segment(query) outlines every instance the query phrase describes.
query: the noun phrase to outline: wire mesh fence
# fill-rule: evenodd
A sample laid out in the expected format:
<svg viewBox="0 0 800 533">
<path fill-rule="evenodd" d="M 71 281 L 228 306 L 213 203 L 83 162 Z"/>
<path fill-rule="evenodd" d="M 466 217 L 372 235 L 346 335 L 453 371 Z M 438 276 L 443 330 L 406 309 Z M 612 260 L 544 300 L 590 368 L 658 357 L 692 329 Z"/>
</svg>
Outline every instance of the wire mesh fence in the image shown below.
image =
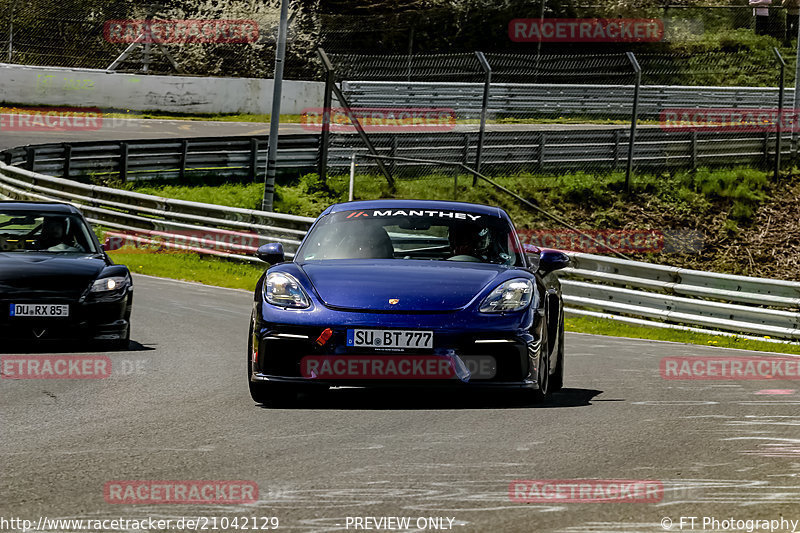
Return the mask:
<svg viewBox="0 0 800 533">
<path fill-rule="evenodd" d="M 770 62 L 752 62 L 752 57 L 739 53 L 709 54 L 699 58 L 684 54 L 480 54 L 392 56 L 331 54 L 330 58 L 348 105 L 368 128 L 367 133 L 377 153 L 388 156 L 438 160 L 465 164 L 493 175 L 548 175 L 577 172 L 660 172 L 665 170 L 725 165 L 775 166 L 779 131 L 786 164 L 797 157 L 797 146 L 786 136 L 797 130 L 792 90 L 781 90 L 781 84 L 794 77 L 794 57 L 784 57 L 773 47 Z M 327 160 L 332 169 L 346 167 L 347 150 L 365 152 L 370 149 L 345 120 L 331 137 L 333 159 Z M 773 87 L 732 87 L 711 84 L 739 64 L 742 75 L 773 79 Z M 395 162 L 390 169 L 399 178 L 438 176 L 445 170 L 432 164 Z M 425 131 L 429 123 L 399 118 L 420 115 L 427 110 L 443 120 L 440 132 Z"/>
</svg>

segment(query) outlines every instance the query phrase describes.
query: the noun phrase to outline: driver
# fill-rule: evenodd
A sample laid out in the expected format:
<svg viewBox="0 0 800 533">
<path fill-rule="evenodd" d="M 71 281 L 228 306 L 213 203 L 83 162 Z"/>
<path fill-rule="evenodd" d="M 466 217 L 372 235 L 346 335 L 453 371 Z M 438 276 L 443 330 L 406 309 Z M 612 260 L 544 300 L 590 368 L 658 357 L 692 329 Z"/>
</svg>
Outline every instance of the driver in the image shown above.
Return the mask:
<svg viewBox="0 0 800 533">
<path fill-rule="evenodd" d="M 42 227 L 40 238 L 40 249 L 50 251 L 75 251 L 76 248 L 67 244 L 67 220 L 63 217 L 44 217 Z"/>
<path fill-rule="evenodd" d="M 482 228 L 474 224 L 459 224 L 451 226 L 449 234 L 450 247 L 453 253 L 453 257 L 465 256 L 480 259 L 484 248 L 483 243 Z"/>
</svg>

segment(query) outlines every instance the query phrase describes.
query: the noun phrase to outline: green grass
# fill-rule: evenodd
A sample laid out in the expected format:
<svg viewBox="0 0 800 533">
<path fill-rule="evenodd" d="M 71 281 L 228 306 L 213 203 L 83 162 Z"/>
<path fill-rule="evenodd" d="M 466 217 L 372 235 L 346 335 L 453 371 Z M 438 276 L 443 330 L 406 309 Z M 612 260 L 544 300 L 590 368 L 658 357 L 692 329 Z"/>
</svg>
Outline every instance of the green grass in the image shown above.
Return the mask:
<svg viewBox="0 0 800 533">
<path fill-rule="evenodd" d="M 767 198 L 768 172 L 751 169 L 700 169 L 695 172 L 684 171 L 658 174 L 637 174 L 632 183 L 632 197 L 624 198 L 624 172 L 597 174 L 579 172 L 558 176 L 521 173 L 511 176 L 491 177 L 494 181 L 528 199 L 543 208 L 572 217 L 577 215 L 592 218 L 586 227 L 605 228 L 619 227 L 623 223 L 630 204 L 648 204 L 661 211 L 689 217 L 722 212 L 726 214 L 732 227 L 749 221 L 757 208 Z M 330 204 L 347 200 L 349 176 L 330 176 L 327 182 L 322 182 L 315 173 L 276 186 L 275 207 L 276 212 L 315 217 Z M 178 199 L 253 209 L 260 208 L 263 191 L 263 183 L 225 183 L 218 185 L 177 185 L 139 182 L 127 186 L 139 192 Z M 385 179 L 377 175 L 357 174 L 355 178 L 355 199 L 405 198 L 453 200 L 454 175 L 441 172 L 411 179 L 396 179 L 396 189 L 391 191 Z M 472 175 L 460 175 L 457 200 L 496 205 L 507 210 L 519 227 L 528 227 L 534 218 L 531 210 L 504 193 L 482 182 L 472 188 Z"/>
<path fill-rule="evenodd" d="M 140 253 L 108 252 L 114 262 L 127 265 L 133 273 L 197 282 L 208 285 L 249 290 L 254 290 L 257 282 L 267 265 L 245 264 L 212 257 L 202 257 L 195 254 L 183 253 Z"/>
<path fill-rule="evenodd" d="M 730 348 L 766 352 L 794 354 L 800 354 L 800 345 L 766 342 L 719 335 L 713 335 L 663 328 L 632 325 L 612 320 L 591 317 L 575 316 L 566 316 L 565 321 L 565 329 L 569 331 L 590 334 L 675 342 L 702 345 L 721 348 Z"/>
</svg>

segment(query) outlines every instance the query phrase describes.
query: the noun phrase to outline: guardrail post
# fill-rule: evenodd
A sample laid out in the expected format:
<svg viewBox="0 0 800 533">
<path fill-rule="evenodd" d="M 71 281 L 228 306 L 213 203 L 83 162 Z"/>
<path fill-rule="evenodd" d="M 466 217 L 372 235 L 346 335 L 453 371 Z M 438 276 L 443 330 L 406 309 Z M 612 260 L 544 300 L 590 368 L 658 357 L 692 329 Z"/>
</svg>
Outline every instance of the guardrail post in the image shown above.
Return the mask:
<svg viewBox="0 0 800 533">
<path fill-rule="evenodd" d="M 469 158 L 470 138 L 470 134 L 465 132 L 464 136 L 464 140 L 463 153 L 462 152 L 463 159 L 462 163 L 465 165 L 469 165 Z"/>
<path fill-rule="evenodd" d="M 540 132 L 538 136 L 538 145 L 539 151 L 537 159 L 537 167 L 539 171 L 542 171 L 544 166 L 545 152 L 546 136 L 545 132 Z"/>
<path fill-rule="evenodd" d="M 28 145 L 25 149 L 26 153 L 26 169 L 30 171 L 34 171 L 35 157 L 36 148 Z"/>
<path fill-rule="evenodd" d="M 320 179 L 325 181 L 327 177 L 327 172 L 328 158 L 330 139 L 330 125 L 333 91 L 335 80 L 335 73 L 332 64 L 324 50 L 320 47 L 318 50 L 318 54 L 322 62 L 325 73 L 325 83 L 323 101 L 323 111 L 321 135 L 320 140 L 319 163 L 319 171 Z"/>
<path fill-rule="evenodd" d="M 613 169 L 611 170 L 616 170 L 618 167 L 620 156 L 620 145 L 621 133 L 619 129 L 615 129 L 614 132 L 614 145 L 613 158 L 614 156 Z"/>
<path fill-rule="evenodd" d="M 636 132 L 638 114 L 639 96 L 642 70 L 635 56 L 632 52 L 627 52 L 626 54 L 634 70 L 635 76 L 634 98 L 631 121 L 631 130 L 629 142 L 628 160 L 626 170 L 625 187 L 626 193 L 630 193 L 630 181 L 632 172 Z"/>
<path fill-rule="evenodd" d="M 486 117 L 489 98 L 489 93 L 491 85 L 492 70 L 488 61 L 482 52 L 474 52 L 484 72 L 485 76 L 482 101 L 479 133 L 476 153 L 475 168 L 479 173 L 481 170 L 481 159 L 485 136 L 486 122 Z M 473 186 L 477 185 L 477 177 L 473 175 Z"/>
<path fill-rule="evenodd" d="M 179 159 L 179 182 L 183 183 L 185 182 L 186 166 L 188 151 L 189 142 L 187 138 L 181 141 L 181 149 Z"/>
<path fill-rule="evenodd" d="M 698 154 L 697 150 L 698 136 L 697 131 L 691 131 L 691 166 L 692 170 L 697 170 L 697 158 Z"/>
<path fill-rule="evenodd" d="M 128 156 L 129 148 L 127 142 L 120 142 L 119 174 L 120 179 L 124 184 L 127 180 L 128 166 Z"/>
<path fill-rule="evenodd" d="M 63 169 L 62 176 L 65 180 L 70 178 L 72 148 L 71 144 L 65 143 L 63 146 L 64 153 L 63 160 Z"/>
<path fill-rule="evenodd" d="M 250 151 L 249 162 L 251 182 L 257 182 L 257 166 L 258 158 L 259 140 L 254 137 L 250 139 Z"/>
<path fill-rule="evenodd" d="M 769 167 L 769 147 L 770 133 L 768 132 L 764 132 L 763 149 L 764 154 L 763 155 L 763 159 L 764 167 L 767 168 Z"/>
</svg>

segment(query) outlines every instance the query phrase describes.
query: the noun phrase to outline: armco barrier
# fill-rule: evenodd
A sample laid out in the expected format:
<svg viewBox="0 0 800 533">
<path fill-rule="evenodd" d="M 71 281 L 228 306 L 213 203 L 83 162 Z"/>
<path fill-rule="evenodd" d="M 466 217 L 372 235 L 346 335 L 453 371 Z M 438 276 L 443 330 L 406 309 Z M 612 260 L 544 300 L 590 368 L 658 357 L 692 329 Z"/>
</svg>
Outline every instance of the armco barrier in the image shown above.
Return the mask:
<svg viewBox="0 0 800 533">
<path fill-rule="evenodd" d="M 130 141 L 94 141 L 32 145 L 0 151 L 2 162 L 32 171 L 63 177 L 118 175 L 126 181 L 154 179 L 182 179 L 190 174 L 211 174 L 240 179 L 263 180 L 266 161 L 267 136 L 241 136 L 224 138 L 150 139 Z M 592 169 L 605 170 L 624 169 L 628 153 L 629 129 L 624 128 L 530 131 L 490 131 L 486 133 L 482 151 L 482 168 L 497 172 L 506 169 L 555 173 Z M 665 131 L 658 128 L 641 128 L 637 133 L 633 162 L 639 169 L 688 168 L 738 165 L 766 166 L 774 156 L 777 134 L 768 132 L 722 132 L 713 130 L 692 132 Z M 444 133 L 370 133 L 370 139 L 380 156 L 432 159 L 454 163 L 473 164 L 478 142 L 477 132 L 448 132 Z M 320 146 L 319 134 L 280 135 L 278 169 L 313 172 L 317 169 Z M 366 154 L 368 150 L 356 134 L 332 134 L 327 166 L 342 171 L 349 168 L 352 153 Z M 420 163 L 397 161 L 386 163 L 392 171 L 419 167 Z M 791 132 L 784 132 L 781 152 L 784 157 L 792 154 Z M 375 166 L 374 160 L 359 162 L 361 169 Z"/>
<path fill-rule="evenodd" d="M 570 314 L 604 317 L 629 323 L 716 333 L 736 334 L 794 341 L 800 341 L 800 283 L 712 273 L 574 252 L 570 254 L 573 264 L 561 275 L 566 311 Z M 91 222 L 121 231 L 141 231 L 140 240 L 147 242 L 154 231 L 158 233 L 214 229 L 254 232 L 260 236 L 260 242 L 282 242 L 291 256 L 313 221 L 309 218 L 169 199 L 86 184 L 43 175 L 0 163 L 0 196 L 15 199 L 68 201 L 83 210 Z M 217 254 L 240 260 L 255 260 L 251 255 L 242 255 L 240 245 L 219 243 L 230 248 Z"/>
<path fill-rule="evenodd" d="M 629 117 L 632 112 L 634 85 L 549 84 L 533 84 L 493 83 L 489 92 L 488 111 L 490 115 L 551 115 L 560 116 L 577 115 L 584 116 Z M 459 117 L 475 117 L 480 115 L 484 83 L 447 82 L 358 81 L 342 81 L 344 93 L 353 107 L 444 107 L 458 110 Z M 736 87 L 645 85 L 640 88 L 639 117 L 644 118 L 658 118 L 661 112 L 668 108 L 776 108 L 779 91 L 778 87 Z M 793 101 L 794 90 L 786 88 L 785 102 Z"/>
<path fill-rule="evenodd" d="M 66 179 L 48 176 L 0 163 L 0 194 L 12 199 L 70 202 L 80 208 L 92 223 L 123 231 L 143 230 L 165 232 L 203 231 L 209 228 L 257 233 L 266 242 L 282 242 L 289 256 L 294 252 L 313 221 L 311 218 L 171 199 L 105 187 L 85 184 Z M 231 252 L 226 254 L 234 258 L 255 261 L 254 257 Z"/>
</svg>

